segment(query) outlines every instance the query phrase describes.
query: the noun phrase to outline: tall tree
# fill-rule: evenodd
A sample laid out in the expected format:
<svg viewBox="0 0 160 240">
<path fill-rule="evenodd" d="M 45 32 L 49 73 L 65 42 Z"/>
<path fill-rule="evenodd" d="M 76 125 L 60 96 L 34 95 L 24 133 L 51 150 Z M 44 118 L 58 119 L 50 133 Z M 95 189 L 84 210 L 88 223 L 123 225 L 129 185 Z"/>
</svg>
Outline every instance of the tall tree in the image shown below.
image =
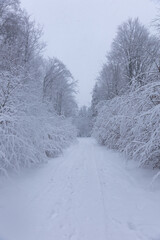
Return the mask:
<svg viewBox="0 0 160 240">
<path fill-rule="evenodd" d="M 147 79 L 148 74 L 155 68 L 155 60 L 159 55 L 159 42 L 157 38 L 153 36 L 151 36 L 149 32 L 145 26 L 140 23 L 138 19 L 130 19 L 119 26 L 118 30 L 117 35 L 112 44 L 112 48 L 110 53 L 108 56 L 108 60 L 114 64 L 119 65 L 122 73 L 123 80 L 129 88 L 133 85 L 137 86 L 141 86 L 145 84 Z"/>
<path fill-rule="evenodd" d="M 111 50 L 108 54 L 106 58 L 106 63 L 102 67 L 102 69 L 99 74 L 95 87 L 93 91 L 92 103 L 92 107 L 93 115 L 96 115 L 96 107 L 99 102 L 111 99 L 115 97 L 115 96 L 119 96 L 127 92 L 135 89 L 146 84 L 151 81 L 156 81 L 159 77 L 159 73 L 160 69 L 159 65 L 160 49 L 160 43 L 157 37 L 151 35 L 146 27 L 141 24 L 138 19 L 130 19 L 118 27 L 117 35 L 113 41 Z"/>
<path fill-rule="evenodd" d="M 75 110 L 76 110 L 77 106 L 75 99 L 75 97 L 76 89 L 75 91 L 76 83 L 71 73 L 61 61 L 55 58 L 50 60 L 47 69 L 46 75 L 44 79 L 44 85 L 43 90 L 44 96 L 44 100 L 48 101 L 52 106 L 55 111 L 58 115 L 70 116 L 73 115 Z"/>
</svg>

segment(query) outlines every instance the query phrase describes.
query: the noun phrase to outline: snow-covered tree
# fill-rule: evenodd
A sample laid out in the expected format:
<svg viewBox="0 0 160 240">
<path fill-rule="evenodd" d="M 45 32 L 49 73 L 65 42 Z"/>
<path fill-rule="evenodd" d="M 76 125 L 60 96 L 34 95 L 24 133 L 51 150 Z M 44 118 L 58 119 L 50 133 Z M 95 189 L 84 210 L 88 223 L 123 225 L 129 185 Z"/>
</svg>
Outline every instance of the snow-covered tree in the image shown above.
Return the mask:
<svg viewBox="0 0 160 240">
<path fill-rule="evenodd" d="M 46 73 L 44 80 L 44 88 L 43 86 L 44 99 L 45 101 L 50 103 L 54 110 L 59 116 L 63 115 L 69 117 L 69 116 L 73 116 L 77 108 L 77 105 L 75 100 L 75 96 L 76 90 L 75 91 L 76 83 L 71 73 L 61 61 L 55 58 L 49 61 Z"/>
<path fill-rule="evenodd" d="M 107 55 L 106 59 L 106 63 L 103 65 L 96 82 L 97 93 L 95 94 L 98 96 L 96 101 L 93 95 L 94 101 L 98 102 L 111 99 L 118 95 L 119 96 L 127 91 L 131 91 L 143 85 L 147 84 L 147 81 L 154 81 L 158 80 L 157 75 L 159 72 L 160 43 L 157 37 L 151 35 L 146 27 L 140 23 L 138 19 L 130 19 L 121 25 L 120 25 L 117 32 L 116 36 L 112 44 L 111 51 Z"/>
<path fill-rule="evenodd" d="M 145 85 L 148 74 L 155 69 L 155 61 L 159 56 L 159 42 L 157 38 L 153 36 L 151 36 L 148 30 L 145 26 L 140 23 L 138 19 L 130 19 L 119 26 L 118 30 L 117 35 L 113 41 L 111 51 L 109 55 L 108 54 L 109 61 L 119 65 L 122 73 L 123 80 L 128 87 L 136 86 L 140 86 Z"/>
<path fill-rule="evenodd" d="M 76 135 L 75 127 L 73 127 L 70 120 L 59 117 L 54 113 L 50 111 L 49 106 L 43 100 L 43 82 L 46 70 L 46 61 L 43 57 L 43 51 L 44 45 L 41 40 L 42 30 L 28 15 L 25 11 L 21 9 L 19 1 L 15 0 L 0 0 L 0 172 L 7 173 L 7 171 L 11 169 L 17 171 L 23 167 L 30 167 L 34 164 L 46 161 L 46 156 L 51 157 L 55 157 L 72 141 L 73 141 Z M 69 115 L 71 111 L 67 105 L 63 104 L 63 111 Z M 66 93 L 66 103 L 70 97 L 72 96 Z M 59 85 L 58 84 L 53 87 L 59 89 Z M 75 101 L 72 102 L 76 105 Z"/>
</svg>

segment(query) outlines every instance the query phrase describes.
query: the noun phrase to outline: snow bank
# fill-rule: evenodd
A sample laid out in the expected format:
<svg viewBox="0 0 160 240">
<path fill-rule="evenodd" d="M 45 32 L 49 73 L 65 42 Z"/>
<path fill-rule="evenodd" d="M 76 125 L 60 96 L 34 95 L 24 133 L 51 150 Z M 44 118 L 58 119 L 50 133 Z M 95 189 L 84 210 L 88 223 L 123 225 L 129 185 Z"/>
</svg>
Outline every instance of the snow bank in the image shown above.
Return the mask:
<svg viewBox="0 0 160 240">
<path fill-rule="evenodd" d="M 124 95 L 120 97 L 116 97 L 111 100 L 104 102 L 100 108 L 98 116 L 94 127 L 93 134 L 100 144 L 106 145 L 109 149 L 115 149 L 125 153 L 129 159 L 134 159 L 139 161 L 140 166 L 149 165 L 155 168 L 160 168 L 160 86 L 159 82 L 155 82 L 146 85 L 129 94 Z"/>
</svg>

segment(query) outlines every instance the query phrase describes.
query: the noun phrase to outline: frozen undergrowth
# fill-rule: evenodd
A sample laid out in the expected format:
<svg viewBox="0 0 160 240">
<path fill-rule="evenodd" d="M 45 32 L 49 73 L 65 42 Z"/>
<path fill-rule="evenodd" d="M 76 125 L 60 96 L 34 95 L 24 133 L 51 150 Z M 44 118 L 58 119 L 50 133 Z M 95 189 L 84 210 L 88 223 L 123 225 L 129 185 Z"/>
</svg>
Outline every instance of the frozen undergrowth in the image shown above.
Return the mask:
<svg viewBox="0 0 160 240">
<path fill-rule="evenodd" d="M 100 144 L 106 145 L 109 149 L 115 149 L 125 153 L 129 159 L 134 159 L 139 162 L 140 166 L 148 165 L 154 168 L 160 168 L 160 101 L 160 87 L 159 82 L 155 82 L 146 85 L 133 92 L 129 94 L 126 94 L 120 97 L 116 97 L 111 100 L 104 102 L 102 107 L 100 108 L 98 116 L 94 128 L 94 132 L 93 134 Z"/>
<path fill-rule="evenodd" d="M 66 147 L 75 140 L 76 134 L 76 130 L 71 124 L 69 120 L 62 119 L 57 116 L 48 118 L 44 117 L 26 116 L 22 117 L 14 116 L 16 117 L 3 116 L 3 120 L 1 116 L 0 133 L 0 171 L 1 173 L 7 175 L 7 171 L 18 171 L 22 168 L 26 167 L 30 167 L 47 161 L 47 157 L 53 158 L 59 155 L 65 147 Z"/>
</svg>

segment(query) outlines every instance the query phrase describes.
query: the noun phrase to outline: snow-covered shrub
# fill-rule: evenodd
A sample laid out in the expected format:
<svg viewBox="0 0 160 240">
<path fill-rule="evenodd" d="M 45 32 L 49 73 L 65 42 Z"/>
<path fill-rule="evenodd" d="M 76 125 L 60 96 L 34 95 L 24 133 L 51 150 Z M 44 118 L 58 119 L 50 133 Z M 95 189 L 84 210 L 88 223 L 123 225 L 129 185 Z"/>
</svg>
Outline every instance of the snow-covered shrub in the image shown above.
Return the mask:
<svg viewBox="0 0 160 240">
<path fill-rule="evenodd" d="M 28 116 L 22 117 L 15 116 L 13 117 L 5 116 L 1 116 L 0 121 L 0 172 L 4 173 L 10 170 L 19 171 L 20 168 L 29 167 L 47 161 L 47 157 L 55 157 L 61 153 L 63 149 L 69 145 L 76 137 L 76 131 L 68 120 L 63 120 L 56 116 L 49 119 L 45 118 L 38 118 L 34 116 L 26 117 Z"/>
<path fill-rule="evenodd" d="M 100 144 L 106 145 L 109 148 L 118 150 L 122 152 L 125 152 L 128 158 L 138 160 L 141 165 L 150 165 L 154 167 L 160 167 L 160 85 L 158 81 L 153 83 L 150 83 L 142 87 L 131 93 L 123 95 L 120 97 L 116 97 L 111 100 L 104 102 L 102 106 L 99 111 L 98 116 L 94 128 L 93 134 Z"/>
<path fill-rule="evenodd" d="M 65 147 L 69 146 L 69 144 L 75 141 L 77 134 L 76 128 L 71 124 L 70 120 L 66 120 L 62 119 L 59 117 L 55 117 L 54 119 L 52 118 L 47 121 L 44 122 L 45 127 L 44 130 L 44 137 L 43 135 L 44 141 L 44 151 L 48 158 L 49 157 L 55 157 L 59 155 Z"/>
</svg>

